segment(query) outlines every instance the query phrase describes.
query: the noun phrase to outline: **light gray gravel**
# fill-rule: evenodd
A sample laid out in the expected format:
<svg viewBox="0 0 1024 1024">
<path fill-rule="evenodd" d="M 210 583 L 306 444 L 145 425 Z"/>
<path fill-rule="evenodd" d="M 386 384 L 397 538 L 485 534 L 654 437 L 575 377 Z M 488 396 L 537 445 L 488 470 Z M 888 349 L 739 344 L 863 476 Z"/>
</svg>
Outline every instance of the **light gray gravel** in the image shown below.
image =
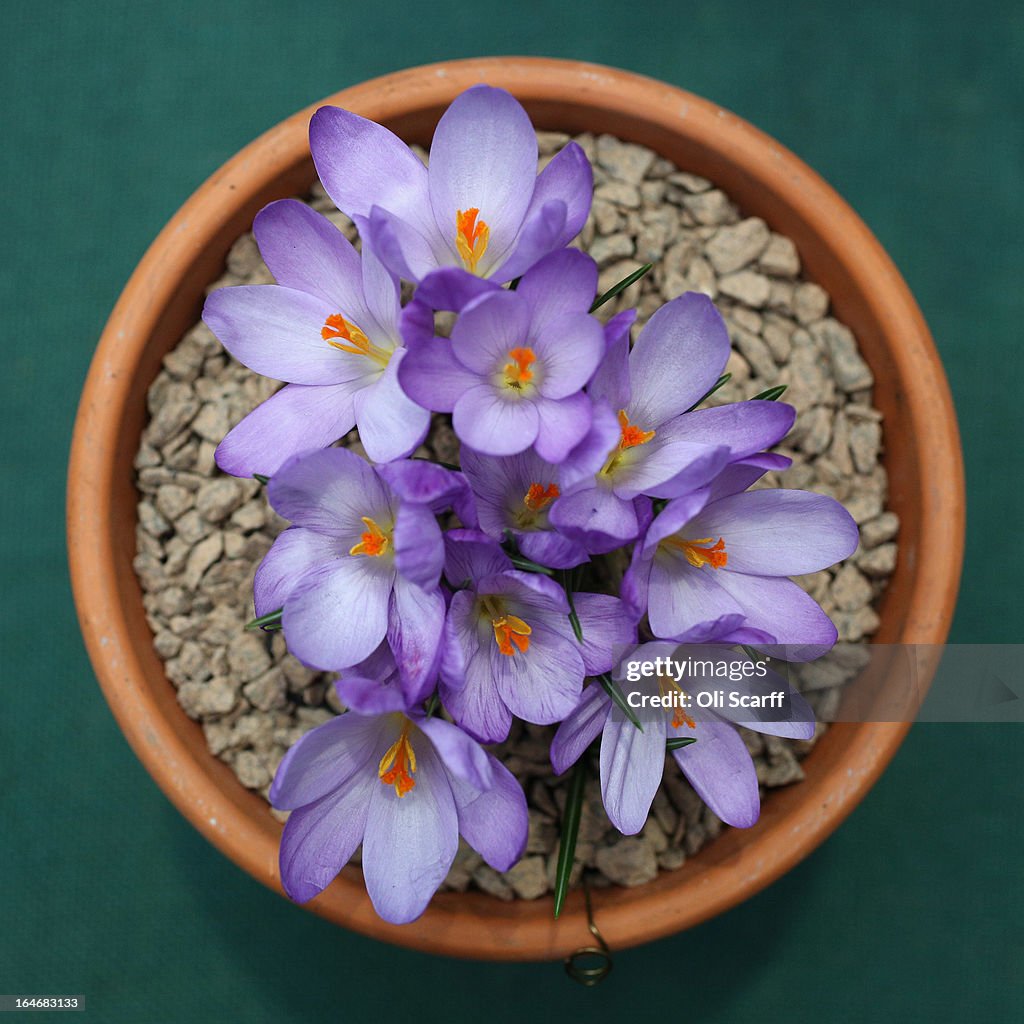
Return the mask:
<svg viewBox="0 0 1024 1024">
<path fill-rule="evenodd" d="M 602 311 L 605 316 L 637 304 L 639 328 L 661 303 L 693 288 L 713 297 L 726 319 L 733 343 L 730 383 L 710 399 L 712 405 L 748 398 L 779 382 L 790 386 L 785 398 L 799 410 L 796 427 L 779 450 L 795 459 L 793 468 L 780 478 L 771 473 L 763 485 L 810 489 L 842 500 L 861 527 L 861 546 L 846 564 L 798 580 L 834 618 L 842 641 L 829 657 L 797 673 L 824 722 L 835 712 L 842 686 L 862 665 L 867 655 L 860 643 L 879 627 L 874 606 L 898 560 L 898 517 L 887 509 L 882 416 L 872 406 L 873 379 L 850 330 L 829 315 L 829 296 L 815 283 L 802 280 L 797 247 L 756 217 L 746 217 L 713 182 L 676 168 L 646 149 L 606 136 L 577 138 L 594 163 L 596 189 L 592 214 L 578 241 L 600 264 L 602 291 L 647 261 L 656 267 L 643 281 Z M 218 474 L 212 457 L 225 431 L 279 387 L 231 361 L 205 326 L 197 323 L 167 357 L 147 396 L 150 415 L 135 461 L 139 494 L 136 566 L 157 651 L 187 715 L 201 722 L 211 751 L 230 765 L 243 784 L 264 794 L 286 749 L 304 733 L 342 710 L 327 679 L 287 655 L 281 634 L 253 635 L 241 629 L 252 614 L 252 573 L 284 523 L 267 505 L 257 481 L 241 481 Z M 621 837 L 606 819 L 595 778 L 588 781 L 574 877 L 586 869 L 594 885 L 641 885 L 662 870 L 675 870 L 721 832 L 722 824 L 702 803 L 670 759 L 645 830 L 637 837 Z M 461 892 L 472 886 L 502 899 L 536 899 L 551 890 L 557 856 L 558 826 L 566 788 L 552 774 L 547 752 L 553 729 L 517 723 L 497 753 L 524 784 L 531 810 L 527 853 L 521 862 L 502 876 L 463 844 L 445 885 Z M 827 727 L 821 723 L 813 741 L 796 743 L 744 732 L 763 789 L 792 784 L 804 777 L 800 762 Z M 210 287 L 272 282 L 249 233 L 230 250 L 225 275 Z M 457 442 L 445 418 L 437 417 L 422 454 L 457 462 Z M 315 183 L 308 200 L 355 240 L 355 230 Z M 569 140 L 564 134 L 539 134 L 543 164 Z M 360 451 L 353 434 L 345 442 Z"/>
</svg>

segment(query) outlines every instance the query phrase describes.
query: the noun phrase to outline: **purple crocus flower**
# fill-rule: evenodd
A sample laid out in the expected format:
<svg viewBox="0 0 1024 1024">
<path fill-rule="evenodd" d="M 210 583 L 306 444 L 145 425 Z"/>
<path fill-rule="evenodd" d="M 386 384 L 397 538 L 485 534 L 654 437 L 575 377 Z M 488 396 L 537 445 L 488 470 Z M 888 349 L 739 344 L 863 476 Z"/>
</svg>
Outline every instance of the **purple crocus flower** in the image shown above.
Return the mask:
<svg viewBox="0 0 1024 1024">
<path fill-rule="evenodd" d="M 508 770 L 455 725 L 408 709 L 396 689 L 338 687 L 350 710 L 308 732 L 288 752 L 278 768 L 269 796 L 273 807 L 290 811 L 280 846 L 280 872 L 284 890 L 294 901 L 304 903 L 326 888 L 362 843 L 364 879 L 373 907 L 382 918 L 398 925 L 418 918 L 445 877 L 456 855 L 460 833 L 496 870 L 505 871 L 520 858 L 525 846 L 528 825 L 526 802 L 522 790 Z"/>
<path fill-rule="evenodd" d="M 366 248 L 361 258 L 341 232 L 325 218 L 296 200 L 282 200 L 265 207 L 255 218 L 254 233 L 262 255 L 279 284 L 222 288 L 207 297 L 203 319 L 235 358 L 257 372 L 289 383 L 245 418 L 223 440 L 215 453 L 219 467 L 237 476 L 273 475 L 286 460 L 299 452 L 330 445 L 357 425 L 365 450 L 374 461 L 386 462 L 409 454 L 426 436 L 430 414 L 407 398 L 397 383 L 397 370 L 404 354 L 399 329 L 399 283 Z"/>
<path fill-rule="evenodd" d="M 400 370 L 399 382 L 410 398 L 429 409 L 453 414 L 453 427 L 461 440 L 479 452 L 497 456 L 516 454 L 533 446 L 541 457 L 554 464 L 562 461 L 591 428 L 591 402 L 581 390 L 595 372 L 606 348 L 601 323 L 587 313 L 596 292 L 597 268 L 592 259 L 577 250 L 564 250 L 547 256 L 524 274 L 515 292 L 489 286 L 466 306 L 454 324 L 450 339 L 433 337 L 432 318 L 421 321 L 410 310 L 403 324 L 409 350 Z"/>
<path fill-rule="evenodd" d="M 582 644 L 575 636 L 569 618 L 570 608 L 565 591 L 547 576 L 517 571 L 501 548 L 480 531 L 458 530 L 447 533 L 445 575 L 455 589 L 444 627 L 439 692 L 446 709 L 465 730 L 482 742 L 499 742 L 508 736 L 513 714 L 536 725 L 558 722 L 577 705 L 585 676 L 607 671 L 613 665 L 613 647 L 633 642 L 636 631 L 620 600 L 605 594 L 575 593 L 572 600 L 582 629 Z"/>
<path fill-rule="evenodd" d="M 814 734 L 814 713 L 799 694 L 789 689 L 784 679 L 769 670 L 765 676 L 741 675 L 729 676 L 728 691 L 744 697 L 760 697 L 773 691 L 785 691 L 789 714 L 785 721 L 774 720 L 772 711 L 758 708 L 724 708 L 714 711 L 696 706 L 699 693 L 712 687 L 723 689 L 723 684 L 709 675 L 676 679 L 672 674 L 640 678 L 636 683 L 620 683 L 624 693 L 663 697 L 674 690 L 691 696 L 691 707 L 648 709 L 640 714 L 643 732 L 617 710 L 603 688 L 592 683 L 585 691 L 577 708 L 560 726 L 552 742 L 551 757 L 554 770 L 560 775 L 579 759 L 593 740 L 601 733 L 600 770 L 603 803 L 610 820 L 624 834 L 637 834 L 643 827 L 663 775 L 668 738 L 693 739 L 697 742 L 673 750 L 671 754 L 704 803 L 726 824 L 747 828 L 756 822 L 760 811 L 758 781 L 752 759 L 734 725 L 740 724 L 759 733 L 806 740 Z M 620 662 L 666 657 L 680 661 L 691 658 L 742 664 L 750 659 L 723 648 L 678 647 L 674 644 L 656 643 L 641 645 Z"/>
<path fill-rule="evenodd" d="M 254 583 L 256 614 L 262 616 L 283 607 L 282 625 L 289 648 L 301 661 L 319 669 L 334 670 L 356 665 L 372 654 L 385 637 L 396 657 L 408 700 L 422 699 L 434 680 L 445 605 L 438 584 L 444 558 L 444 544 L 434 513 L 464 501 L 465 481 L 460 475 L 426 462 L 408 461 L 374 467 L 347 449 L 331 448 L 294 457 L 273 476 L 267 488 L 270 504 L 294 525 L 279 535 L 258 569 Z"/>
<path fill-rule="evenodd" d="M 502 283 L 524 274 L 540 257 L 564 247 L 581 229 L 588 215 L 592 196 L 592 172 L 582 149 L 571 142 L 537 175 L 538 146 L 530 119 L 518 102 L 504 90 L 479 84 L 458 96 L 439 121 L 432 140 L 429 171 L 402 141 L 382 126 L 343 109 L 323 106 L 310 123 L 310 146 L 320 179 L 337 206 L 356 221 L 362 236 L 397 275 L 417 283 L 443 267 L 450 287 L 473 289 L 474 277 Z"/>
<path fill-rule="evenodd" d="M 633 500 L 642 495 L 672 499 L 706 484 L 730 462 L 773 445 L 789 431 L 795 415 L 793 408 L 780 402 L 752 401 L 688 412 L 710 390 L 724 369 L 729 353 L 729 335 L 720 315 L 706 295 L 690 292 L 662 306 L 646 324 L 630 352 L 627 318 L 619 317 L 608 325 L 606 357 L 588 388 L 588 394 L 608 412 L 593 421 L 598 425 L 566 462 L 562 473 L 563 495 L 550 519 L 559 531 L 578 540 L 594 552 L 606 552 L 635 538 L 641 530 Z M 617 424 L 610 423 L 609 411 L 616 411 Z"/>
<path fill-rule="evenodd" d="M 560 495 L 558 467 L 545 461 L 532 450 L 505 458 L 482 455 L 465 446 L 461 451 L 461 467 L 475 495 L 480 528 L 495 540 L 501 540 L 510 529 L 522 554 L 529 559 L 552 568 L 570 568 L 590 559 L 586 549 L 576 541 L 557 533 L 549 524 L 549 511 Z"/>
<path fill-rule="evenodd" d="M 752 643 L 762 649 L 784 644 L 786 660 L 810 660 L 829 650 L 836 640 L 836 627 L 813 599 L 788 577 L 821 570 L 853 554 L 859 539 L 858 528 L 849 513 L 831 497 L 795 490 L 769 489 L 748 491 L 744 489 L 770 466 L 762 456 L 731 467 L 714 485 L 669 502 L 653 521 L 634 550 L 632 563 L 623 582 L 622 594 L 638 617 L 646 610 L 655 637 L 695 641 L 710 639 Z"/>
</svg>

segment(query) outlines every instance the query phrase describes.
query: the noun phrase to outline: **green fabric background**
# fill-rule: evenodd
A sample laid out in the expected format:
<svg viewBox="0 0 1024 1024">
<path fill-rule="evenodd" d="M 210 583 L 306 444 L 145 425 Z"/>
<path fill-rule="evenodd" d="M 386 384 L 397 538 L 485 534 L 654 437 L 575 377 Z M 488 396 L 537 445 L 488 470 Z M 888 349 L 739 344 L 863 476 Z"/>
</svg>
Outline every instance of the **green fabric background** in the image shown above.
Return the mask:
<svg viewBox="0 0 1024 1024">
<path fill-rule="evenodd" d="M 701 928 L 618 956 L 612 979 L 592 993 L 570 983 L 557 965 L 479 965 L 395 950 L 337 929 L 271 895 L 218 854 L 170 806 L 129 751 L 102 700 L 81 643 L 67 585 L 63 533 L 64 471 L 75 406 L 96 339 L 132 267 L 164 222 L 209 173 L 266 127 L 328 93 L 380 73 L 438 59 L 506 52 L 583 58 L 633 69 L 704 94 L 768 131 L 819 170 L 860 212 L 900 266 L 934 330 L 961 414 L 970 493 L 968 561 L 953 638 L 961 642 L 1011 642 L 1020 638 L 1022 309 L 1024 132 L 1024 8 L 1010 0 L 774 4 L 749 0 L 633 5 L 611 0 L 332 3 L 243 0 L 8 3 L 0 36 L 3 388 L 0 404 L 3 707 L 0 735 L 0 993 L 82 993 L 97 1021 L 293 1021 L 609 1019 L 644 1013 L 692 1021 L 1005 1021 L 1021 1018 L 1024 892 L 1021 881 L 1023 745 L 1020 727 L 917 727 L 862 807 L 815 855 L 762 895 Z"/>
</svg>

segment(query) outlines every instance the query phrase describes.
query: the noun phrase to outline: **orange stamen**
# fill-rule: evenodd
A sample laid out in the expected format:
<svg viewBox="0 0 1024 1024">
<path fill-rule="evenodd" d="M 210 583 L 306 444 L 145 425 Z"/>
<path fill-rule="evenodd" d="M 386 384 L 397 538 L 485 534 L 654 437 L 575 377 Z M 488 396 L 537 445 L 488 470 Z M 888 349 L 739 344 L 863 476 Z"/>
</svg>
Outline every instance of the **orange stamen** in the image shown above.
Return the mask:
<svg viewBox="0 0 1024 1024">
<path fill-rule="evenodd" d="M 398 797 L 403 797 L 415 787 L 416 757 L 409 736 L 410 722 L 406 718 L 399 737 L 379 761 L 378 774 L 382 784 L 393 786 Z"/>
<path fill-rule="evenodd" d="M 513 656 L 516 652 L 512 645 L 520 652 L 526 652 L 529 647 L 529 637 L 532 632 L 531 626 L 516 616 L 506 615 L 491 621 L 494 631 L 495 640 L 501 653 L 507 656 Z"/>
<path fill-rule="evenodd" d="M 390 353 L 378 346 L 373 344 L 359 327 L 346 319 L 339 313 L 328 316 L 321 330 L 321 336 L 331 346 L 342 351 L 371 358 L 386 366 L 390 358 Z"/>
<path fill-rule="evenodd" d="M 373 519 L 366 517 L 361 517 L 368 530 L 362 534 L 361 541 L 352 547 L 349 553 L 353 555 L 365 555 L 375 557 L 379 557 L 386 553 L 390 543 L 389 537 L 383 532 Z"/>
<path fill-rule="evenodd" d="M 645 431 L 630 423 L 625 410 L 619 410 L 618 417 L 621 429 L 621 438 L 618 446 L 619 450 L 626 450 L 649 442 L 655 436 L 656 430 Z"/>
<path fill-rule="evenodd" d="M 510 350 L 508 354 L 512 362 L 508 363 L 504 368 L 506 383 L 509 387 L 519 389 L 523 384 L 533 380 L 533 372 L 530 367 L 536 360 L 535 354 L 531 348 L 516 347 Z"/>
<path fill-rule="evenodd" d="M 538 483 L 531 483 L 528 491 L 523 500 L 524 506 L 532 512 L 541 512 L 553 501 L 560 496 L 560 490 L 557 484 L 552 483 L 545 487 Z"/>
<path fill-rule="evenodd" d="M 720 569 L 726 566 L 728 561 L 728 554 L 725 548 L 724 539 L 720 537 L 717 541 L 713 543 L 713 538 L 703 538 L 692 540 L 686 540 L 676 537 L 669 537 L 663 542 L 683 552 L 690 564 L 696 568 L 700 568 L 706 564 L 715 569 Z M 700 545 L 713 545 L 710 547 L 704 547 Z"/>
<path fill-rule="evenodd" d="M 471 273 L 475 273 L 479 261 L 486 251 L 489 239 L 489 227 L 486 222 L 477 220 L 479 209 L 474 207 L 463 211 L 458 209 L 456 217 L 456 244 L 460 256 Z"/>
<path fill-rule="evenodd" d="M 691 729 L 695 729 L 695 722 L 682 707 L 675 707 L 672 720 L 672 727 L 676 729 L 680 728 L 684 725 Z"/>
</svg>

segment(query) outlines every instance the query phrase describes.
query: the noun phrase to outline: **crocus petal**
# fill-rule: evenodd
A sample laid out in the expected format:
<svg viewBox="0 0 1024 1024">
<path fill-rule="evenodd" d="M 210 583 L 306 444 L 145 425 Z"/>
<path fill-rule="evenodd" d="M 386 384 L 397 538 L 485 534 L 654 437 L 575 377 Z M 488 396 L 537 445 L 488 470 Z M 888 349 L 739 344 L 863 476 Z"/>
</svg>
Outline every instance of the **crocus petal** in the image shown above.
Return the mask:
<svg viewBox="0 0 1024 1024">
<path fill-rule="evenodd" d="M 350 717 L 363 716 L 373 716 L 406 711 L 410 706 L 410 702 L 403 692 L 396 672 L 387 680 L 359 674 L 351 674 L 347 671 L 335 683 L 335 690 L 340 701 L 353 713 Z M 352 671 L 361 672 L 361 667 Z"/>
<path fill-rule="evenodd" d="M 660 542 L 680 532 L 701 510 L 707 502 L 708 489 L 702 489 L 668 502 L 660 513 L 654 518 L 645 534 L 642 545 L 642 551 L 645 556 L 653 556 Z M 700 535 L 691 534 L 695 537 Z"/>
<path fill-rule="evenodd" d="M 405 352 L 400 350 L 394 353 L 385 372 L 373 385 L 358 392 L 355 397 L 354 411 L 361 441 L 369 457 L 376 462 L 386 462 L 408 455 L 423 441 L 429 428 L 430 418 L 429 412 L 409 398 L 399 385 L 398 370 Z"/>
<path fill-rule="evenodd" d="M 462 267 L 442 267 L 427 274 L 421 281 L 416 289 L 415 300 L 424 304 L 433 310 L 446 310 L 460 312 L 469 304 L 483 295 L 496 290 L 499 286 L 489 280 L 470 273 Z"/>
<path fill-rule="evenodd" d="M 443 676 L 439 691 L 444 706 L 458 725 L 479 742 L 490 744 L 502 742 L 508 737 L 512 720 L 512 712 L 499 695 L 492 681 L 488 652 L 476 649 L 464 667 L 464 685 L 458 687 L 449 682 L 447 674 Z M 441 666 L 449 664 L 448 645 Z"/>
<path fill-rule="evenodd" d="M 743 828 L 752 826 L 758 819 L 760 809 L 757 776 L 751 757 L 742 739 L 731 725 L 710 718 L 696 720 L 695 736 L 697 742 L 672 751 L 677 763 L 697 793 L 713 812 L 727 824 Z"/>
<path fill-rule="evenodd" d="M 253 231 L 262 257 L 279 285 L 314 295 L 362 329 L 372 340 L 376 335 L 394 339 L 394 331 L 389 329 L 389 319 L 378 319 L 377 310 L 367 303 L 364 291 L 364 267 L 359 255 L 343 233 L 325 217 L 298 200 L 284 199 L 269 204 L 258 213 L 253 223 Z M 397 304 L 397 294 L 392 301 Z"/>
<path fill-rule="evenodd" d="M 570 568 L 588 561 L 589 557 L 587 551 L 579 542 L 553 531 L 545 530 L 517 531 L 515 535 L 521 554 L 532 561 L 548 567 L 557 569 Z"/>
<path fill-rule="evenodd" d="M 587 388 L 592 398 L 606 401 L 613 410 L 624 410 L 629 404 L 631 392 L 629 372 L 630 329 L 637 316 L 636 309 L 621 311 L 604 326 L 605 344 L 605 356 Z"/>
<path fill-rule="evenodd" d="M 510 455 L 524 450 L 536 440 L 539 427 L 539 417 L 536 405 L 528 400 L 507 399 L 498 393 L 492 384 L 477 384 L 463 394 L 456 403 L 453 412 L 453 426 L 459 438 L 482 453 L 493 455 Z"/>
<path fill-rule="evenodd" d="M 521 231 L 513 246 L 511 253 L 491 275 L 492 281 L 505 282 L 522 275 L 541 258 L 565 244 L 560 240 L 565 236 L 568 225 L 568 208 L 565 202 L 557 199 L 544 202 L 538 209 L 529 211 Z"/>
<path fill-rule="evenodd" d="M 372 790 L 366 820 L 363 844 L 363 871 L 369 896 L 378 915 L 394 924 L 408 923 L 421 914 L 447 874 L 458 848 L 458 822 L 454 799 L 443 766 L 430 744 L 418 744 L 414 789 L 400 798 L 392 787 L 378 783 Z"/>
<path fill-rule="evenodd" d="M 456 805 L 460 832 L 470 846 L 483 856 L 489 865 L 499 871 L 506 871 L 523 855 L 528 835 L 528 814 L 524 791 L 506 767 L 491 755 L 487 755 L 493 775 L 492 784 L 485 790 L 479 790 L 454 777 L 449 780 Z"/>
<path fill-rule="evenodd" d="M 320 298 L 301 291 L 274 285 L 222 287 L 207 296 L 203 312 L 203 319 L 227 350 L 237 359 L 255 372 L 276 379 L 299 384 L 337 384 L 364 376 L 372 367 L 364 356 L 341 351 L 327 343 L 320 333 L 328 317 L 337 313 L 337 309 Z"/>
<path fill-rule="evenodd" d="M 301 579 L 312 570 L 348 556 L 348 548 L 336 538 L 299 527 L 290 527 L 278 535 L 256 571 L 253 584 L 255 612 L 258 618 L 282 608 L 286 600 Z"/>
<path fill-rule="evenodd" d="M 445 575 L 452 587 L 462 587 L 468 582 L 478 581 L 490 576 L 502 573 L 512 568 L 512 563 L 509 557 L 495 541 L 479 530 L 448 530 L 444 536 L 445 546 Z"/>
<path fill-rule="evenodd" d="M 705 486 L 728 464 L 730 450 L 724 445 L 715 446 L 656 436 L 652 441 L 623 453 L 623 462 L 613 473 L 614 490 L 621 498 L 630 499 L 642 494 L 665 498 L 675 497 Z"/>
<path fill-rule="evenodd" d="M 470 304 L 459 317 L 452 329 L 451 340 L 455 356 L 462 365 L 476 374 L 488 377 L 510 361 L 510 350 L 527 344 L 530 315 L 527 305 L 515 292 L 500 290 L 487 293 Z"/>
<path fill-rule="evenodd" d="M 455 357 L 451 341 L 444 338 L 434 338 L 430 341 L 410 343 L 398 368 L 398 378 L 401 388 L 409 398 L 423 408 L 443 412 L 451 412 L 459 398 L 478 383 L 478 377 L 465 369 Z"/>
<path fill-rule="evenodd" d="M 529 335 L 533 337 L 542 331 L 545 325 L 567 314 L 586 314 L 595 298 L 598 276 L 597 265 L 590 257 L 576 249 L 564 249 L 552 253 L 542 259 L 523 275 L 516 292 L 525 302 L 530 311 Z"/>
<path fill-rule="evenodd" d="M 369 656 L 383 639 L 387 629 L 389 599 L 394 576 L 373 564 L 377 558 L 350 555 L 308 572 L 285 602 L 282 623 L 289 650 L 304 663 L 323 670 L 336 670 L 352 666 Z"/>
<path fill-rule="evenodd" d="M 610 820 L 624 835 L 637 834 L 644 826 L 652 803 L 663 776 L 666 744 L 666 716 L 648 717 L 642 732 L 623 715 L 612 712 L 608 716 L 603 729 L 600 753 L 600 769 L 603 804 Z"/>
<path fill-rule="evenodd" d="M 355 422 L 353 395 L 364 385 L 364 378 L 342 384 L 321 386 L 289 384 L 261 404 L 232 429 L 219 444 L 215 454 L 217 465 L 226 472 L 239 477 L 250 477 L 256 472 L 270 477 L 292 456 L 311 449 L 328 447 L 351 430 Z"/>
<path fill-rule="evenodd" d="M 529 116 L 507 91 L 480 84 L 465 91 L 454 100 L 437 124 L 430 149 L 429 193 L 439 235 L 447 240 L 456 256 L 457 211 L 478 208 L 480 220 L 489 226 L 489 244 L 477 270 L 483 277 L 499 261 L 517 234 L 532 198 L 537 172 L 537 141 Z"/>
<path fill-rule="evenodd" d="M 444 549 L 443 536 L 434 514 L 429 507 L 411 502 L 402 502 L 396 516 L 393 535 L 396 569 L 402 578 L 427 589 L 437 586 L 444 563 Z"/>
<path fill-rule="evenodd" d="M 593 171 L 584 151 L 576 142 L 569 142 L 548 164 L 537 178 L 530 206 L 525 217 L 525 223 L 529 223 L 537 212 L 551 201 L 562 202 L 565 207 L 565 217 L 561 232 L 557 235 L 553 249 L 560 249 L 565 246 L 582 230 L 591 208 L 593 193 Z"/>
<path fill-rule="evenodd" d="M 550 752 L 552 765 L 556 774 L 561 775 L 578 760 L 603 728 L 611 708 L 611 700 L 600 685 L 591 682 L 584 690 L 577 706 L 560 724 L 552 741 Z"/>
<path fill-rule="evenodd" d="M 341 108 L 325 106 L 316 111 L 310 122 L 310 147 L 317 172 L 326 191 L 338 207 L 350 217 L 368 216 L 372 207 L 379 206 L 407 222 L 422 234 L 430 235 L 434 228 L 429 209 L 426 167 L 404 142 L 383 126 Z"/>
<path fill-rule="evenodd" d="M 577 646 L 546 625 L 533 620 L 528 651 L 508 655 L 502 654 L 496 643 L 489 643 L 491 673 L 499 694 L 514 715 L 528 722 L 539 724 L 550 724 L 564 719 L 578 704 L 585 673 L 582 657 Z"/>
<path fill-rule="evenodd" d="M 688 292 L 660 307 L 644 327 L 634 346 L 629 358 L 632 392 L 629 408 L 630 420 L 645 429 L 651 429 L 684 412 L 702 398 L 717 380 L 725 366 L 730 350 L 728 333 L 721 316 L 707 296 L 694 292 Z"/>
<path fill-rule="evenodd" d="M 399 324 L 401 309 L 400 283 L 396 276 L 380 259 L 370 246 L 364 246 L 361 256 L 363 293 L 367 308 L 379 325 L 385 337 L 395 341 L 399 336 Z"/>
<path fill-rule="evenodd" d="M 382 722 L 377 718 L 347 713 L 335 717 L 309 731 L 291 746 L 277 769 L 269 795 L 270 803 L 277 809 L 292 810 L 314 802 L 342 786 L 356 773 L 368 764 L 379 740 Z"/>
<path fill-rule="evenodd" d="M 547 462 L 557 464 L 566 459 L 574 448 L 583 441 L 590 429 L 592 420 L 592 408 L 590 400 L 584 393 L 578 392 L 560 400 L 541 398 L 535 402 L 539 423 L 535 446 L 537 453 Z"/>
<path fill-rule="evenodd" d="M 392 272 L 404 280 L 418 281 L 437 266 L 439 244 L 436 238 L 426 237 L 410 223 L 381 207 L 374 205 L 367 216 L 355 216 L 354 220 L 361 235 L 377 254 L 383 264 Z M 441 259 L 449 259 L 447 252 L 443 252 Z"/>
<path fill-rule="evenodd" d="M 795 583 L 787 578 L 759 577 L 734 572 L 718 571 L 716 575 L 717 582 L 742 609 L 747 626 L 773 635 L 779 648 L 757 644 L 758 648 L 789 661 L 813 660 L 831 649 L 837 638 L 836 627 L 818 604 Z"/>
<path fill-rule="evenodd" d="M 419 459 L 398 461 L 377 467 L 377 473 L 401 500 L 429 507 L 434 513 L 439 513 L 450 507 L 453 501 L 466 487 L 466 481 L 462 474 L 438 464 Z"/>
<path fill-rule="evenodd" d="M 363 530 L 362 517 L 379 518 L 387 514 L 390 508 L 389 495 L 369 464 L 348 449 L 332 448 L 299 455 L 290 460 L 275 473 L 266 488 L 269 503 L 280 515 L 296 524 L 338 538 L 352 546 L 357 543 Z"/>
<path fill-rule="evenodd" d="M 778 401 L 751 400 L 714 408 L 697 410 L 677 417 L 659 428 L 657 437 L 715 446 L 726 445 L 733 460 L 751 456 L 777 443 L 790 431 L 795 418 L 794 407 Z"/>
<path fill-rule="evenodd" d="M 639 528 L 635 509 L 632 503 L 618 497 L 607 488 L 598 486 L 563 495 L 551 506 L 549 518 L 559 531 L 577 540 L 593 553 L 605 553 L 636 538 Z"/>
<path fill-rule="evenodd" d="M 456 779 L 479 791 L 488 789 L 494 783 L 494 773 L 491 761 L 482 747 L 458 727 L 440 718 L 417 717 L 415 721 L 419 729 L 428 737 L 451 779 Z"/>
<path fill-rule="evenodd" d="M 565 398 L 582 388 L 590 379 L 604 355 L 604 335 L 602 326 L 598 320 L 588 314 L 569 312 L 545 321 L 532 338 L 532 348 L 544 370 L 539 385 L 540 393 L 548 398 L 556 399 Z"/>
<path fill-rule="evenodd" d="M 511 569 L 495 576 L 480 578 L 476 584 L 479 594 L 494 594 L 503 596 L 525 605 L 531 614 L 538 614 L 547 617 L 552 613 L 567 617 L 569 611 L 568 601 L 564 589 L 552 579 L 543 575 Z"/>
<path fill-rule="evenodd" d="M 594 477 L 604 465 L 608 457 L 616 448 L 621 436 L 621 428 L 615 411 L 602 399 L 593 404 L 591 427 L 586 435 L 559 466 L 561 484 L 564 492 L 576 489 L 583 485 L 593 486 Z"/>
<path fill-rule="evenodd" d="M 850 514 L 833 498 L 804 491 L 767 489 L 745 492 L 724 498 L 705 507 L 688 527 L 696 537 L 725 537 L 728 554 L 727 569 L 732 572 L 766 576 L 790 576 L 819 571 L 851 555 L 859 542 L 859 531 Z"/>
<path fill-rule="evenodd" d="M 625 572 L 620 587 L 620 598 L 636 623 L 647 613 L 650 572 L 653 564 L 653 557 L 643 554 L 642 545 L 638 543 L 634 547 L 629 568 Z"/>
<path fill-rule="evenodd" d="M 784 471 L 792 465 L 792 459 L 776 453 L 762 452 L 732 463 L 719 473 L 709 487 L 708 502 L 745 491 L 769 471 Z"/>
<path fill-rule="evenodd" d="M 323 797 L 318 801 L 292 811 L 282 834 L 279 860 L 282 885 L 289 897 L 297 903 L 307 902 L 326 888 L 347 863 L 363 838 L 368 808 L 376 779 L 372 773 L 366 772 L 351 780 L 349 784 Z"/>
<path fill-rule="evenodd" d="M 428 592 L 400 577 L 396 578 L 390 601 L 387 636 L 401 675 L 403 691 L 409 704 L 425 699 L 434 686 L 440 653 L 440 644 L 446 609 L 444 599 L 439 590 Z"/>
<path fill-rule="evenodd" d="M 623 653 L 621 649 L 636 642 L 636 629 L 621 600 L 610 595 L 578 592 L 573 595 L 574 608 L 578 617 L 583 635 L 581 650 L 587 675 L 596 675 L 609 671 L 616 662 L 616 655 Z"/>
<path fill-rule="evenodd" d="M 740 622 L 745 614 L 745 608 L 722 587 L 720 578 L 724 575 L 720 570 L 694 568 L 682 559 L 662 554 L 654 560 L 649 577 L 648 613 L 651 629 L 655 636 L 663 638 L 675 638 L 702 624 L 715 623 L 727 616 L 737 617 Z"/>
</svg>

